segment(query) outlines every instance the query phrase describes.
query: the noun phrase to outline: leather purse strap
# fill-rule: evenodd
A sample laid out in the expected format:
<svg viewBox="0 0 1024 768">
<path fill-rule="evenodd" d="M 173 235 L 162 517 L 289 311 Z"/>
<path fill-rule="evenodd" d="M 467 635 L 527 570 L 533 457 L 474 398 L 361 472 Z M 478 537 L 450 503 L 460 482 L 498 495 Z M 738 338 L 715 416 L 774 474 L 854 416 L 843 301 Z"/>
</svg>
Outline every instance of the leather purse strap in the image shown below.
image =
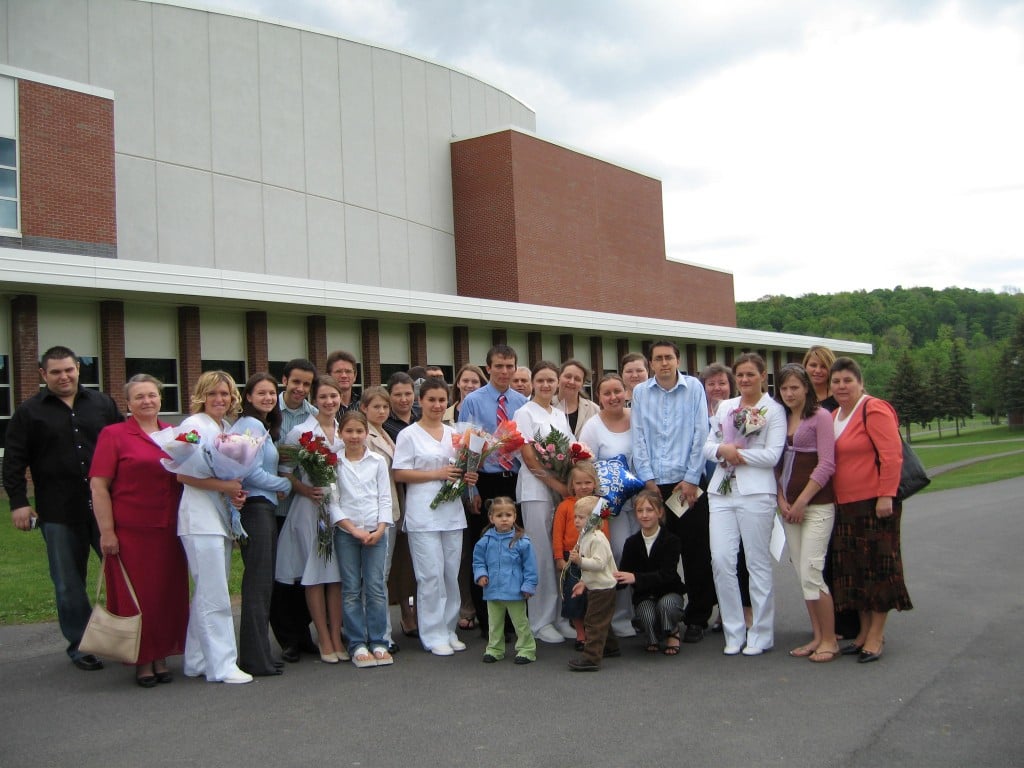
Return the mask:
<svg viewBox="0 0 1024 768">
<path fill-rule="evenodd" d="M 113 555 L 117 560 L 120 566 L 121 571 L 135 606 L 138 613 L 142 613 L 139 605 L 136 593 L 122 560 L 119 555 Z M 96 593 L 96 602 L 99 602 L 104 582 L 104 578 L 106 566 L 107 556 L 104 554 L 99 574 Z"/>
</svg>

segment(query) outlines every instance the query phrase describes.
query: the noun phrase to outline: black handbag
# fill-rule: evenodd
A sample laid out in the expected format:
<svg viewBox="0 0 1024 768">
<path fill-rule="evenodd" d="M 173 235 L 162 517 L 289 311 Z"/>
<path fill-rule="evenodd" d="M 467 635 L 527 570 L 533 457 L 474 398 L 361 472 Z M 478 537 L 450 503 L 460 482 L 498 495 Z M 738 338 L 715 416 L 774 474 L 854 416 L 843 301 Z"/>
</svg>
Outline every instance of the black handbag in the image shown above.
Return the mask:
<svg viewBox="0 0 1024 768">
<path fill-rule="evenodd" d="M 929 485 L 931 481 L 920 459 L 900 434 L 902 449 L 902 464 L 900 480 L 897 492 L 896 499 L 901 502 L 912 496 Z M 867 429 L 867 400 L 863 404 L 862 415 L 865 431 L 870 440 L 870 433 Z M 877 447 L 875 447 L 876 459 L 876 466 L 880 465 L 878 457 Z M 898 421 L 897 430 L 899 431 Z"/>
</svg>

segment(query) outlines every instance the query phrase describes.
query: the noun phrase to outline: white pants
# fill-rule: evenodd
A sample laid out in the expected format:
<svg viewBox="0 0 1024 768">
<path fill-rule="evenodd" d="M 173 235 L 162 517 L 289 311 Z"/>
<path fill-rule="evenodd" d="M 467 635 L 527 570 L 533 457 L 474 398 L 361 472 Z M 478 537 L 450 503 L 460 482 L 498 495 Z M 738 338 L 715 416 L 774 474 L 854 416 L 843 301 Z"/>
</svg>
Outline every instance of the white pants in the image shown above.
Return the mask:
<svg viewBox="0 0 1024 768">
<path fill-rule="evenodd" d="M 187 534 L 180 537 L 187 558 L 190 574 L 194 582 L 184 654 L 184 673 L 189 676 L 205 675 L 207 681 L 216 682 L 238 672 L 236 643 L 229 589 L 232 543 L 230 538 L 221 535 Z"/>
<path fill-rule="evenodd" d="M 448 531 L 408 532 L 409 546 L 415 572 L 417 588 L 417 612 L 420 641 L 425 650 L 450 643 L 450 636 L 455 633 L 461 602 L 458 580 L 462 552 L 463 530 Z"/>
<path fill-rule="evenodd" d="M 728 495 L 710 494 L 710 543 L 713 573 L 726 645 L 740 648 L 745 642 L 748 647 L 766 650 L 774 646 L 774 612 L 772 567 L 769 546 L 775 517 L 776 499 L 775 494 L 759 494 L 741 495 L 733 493 Z M 749 578 L 749 588 L 754 621 L 750 629 L 746 630 L 742 604 L 736 572 L 738 551 L 742 539 Z"/>
<path fill-rule="evenodd" d="M 640 530 L 639 524 L 636 519 L 632 499 L 624 504 L 618 516 L 611 518 L 609 524 L 610 544 L 616 565 L 620 563 L 624 543 L 627 538 Z M 615 634 L 621 636 L 635 636 L 635 630 L 632 624 L 633 614 L 632 594 L 630 589 L 622 589 L 617 592 L 615 604 L 615 610 L 612 621 L 612 628 Z"/>
<path fill-rule="evenodd" d="M 537 559 L 538 583 L 535 595 L 528 600 L 528 613 L 531 630 L 536 634 L 541 628 L 555 623 L 559 616 L 561 599 L 559 591 L 558 578 L 552 556 L 552 531 L 554 508 L 552 502 L 540 501 L 524 501 L 521 505 L 525 533 L 529 538 Z"/>
<path fill-rule="evenodd" d="M 834 504 L 810 504 L 806 508 L 803 522 L 799 524 L 783 523 L 792 562 L 800 580 L 804 601 L 819 600 L 822 593 L 829 594 L 829 590 L 823 579 L 823 570 L 835 515 Z"/>
</svg>

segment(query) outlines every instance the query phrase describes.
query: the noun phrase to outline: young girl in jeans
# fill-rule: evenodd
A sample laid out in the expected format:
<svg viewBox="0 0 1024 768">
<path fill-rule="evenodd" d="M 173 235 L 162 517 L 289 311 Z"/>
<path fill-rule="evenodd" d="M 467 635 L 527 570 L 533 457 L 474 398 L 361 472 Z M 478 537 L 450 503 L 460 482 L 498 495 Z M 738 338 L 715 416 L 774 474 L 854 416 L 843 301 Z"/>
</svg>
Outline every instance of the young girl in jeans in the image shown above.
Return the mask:
<svg viewBox="0 0 1024 768">
<path fill-rule="evenodd" d="M 343 414 L 339 427 L 344 449 L 337 466 L 339 502 L 330 504 L 331 520 L 337 520 L 334 541 L 343 594 L 343 618 L 352 663 L 359 668 L 393 664 L 386 639 L 387 609 L 385 568 L 387 553 L 387 530 L 393 520 L 390 480 L 385 460 L 365 446 L 368 433 L 366 417 L 360 412 L 354 411 Z"/>
<path fill-rule="evenodd" d="M 473 555 L 473 574 L 475 582 L 483 588 L 483 594 L 487 604 L 489 633 L 488 644 L 482 662 L 492 664 L 505 656 L 504 628 L 506 611 L 510 616 L 517 635 L 515 664 L 527 664 L 536 660 L 536 643 L 527 617 L 526 602 L 536 591 L 538 577 L 536 561 L 530 541 L 521 528 L 515 524 L 516 512 L 515 504 L 510 497 L 497 497 L 491 501 L 488 513 L 491 525 L 475 545 Z"/>
</svg>

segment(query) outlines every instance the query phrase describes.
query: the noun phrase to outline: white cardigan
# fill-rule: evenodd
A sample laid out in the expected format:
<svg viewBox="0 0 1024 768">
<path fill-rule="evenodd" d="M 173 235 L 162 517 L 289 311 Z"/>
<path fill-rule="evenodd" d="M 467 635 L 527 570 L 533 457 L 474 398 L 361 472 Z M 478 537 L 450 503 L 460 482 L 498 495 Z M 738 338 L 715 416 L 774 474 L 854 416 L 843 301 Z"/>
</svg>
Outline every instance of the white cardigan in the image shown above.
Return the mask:
<svg viewBox="0 0 1024 768">
<path fill-rule="evenodd" d="M 757 404 L 758 408 L 767 407 L 767 425 L 752 436 L 745 438 L 747 446 L 738 450 L 746 463 L 736 467 L 731 492 L 740 495 L 759 494 L 776 494 L 777 484 L 774 469 L 784 451 L 787 434 L 787 422 L 784 408 L 767 394 L 763 394 Z M 724 442 L 722 426 L 740 406 L 741 397 L 737 397 L 721 402 L 716 413 L 712 418 L 709 434 L 704 447 L 704 457 L 710 461 L 718 461 L 716 454 L 719 446 Z M 718 496 L 718 488 L 727 471 L 718 463 L 708 486 L 708 493 Z"/>
</svg>

